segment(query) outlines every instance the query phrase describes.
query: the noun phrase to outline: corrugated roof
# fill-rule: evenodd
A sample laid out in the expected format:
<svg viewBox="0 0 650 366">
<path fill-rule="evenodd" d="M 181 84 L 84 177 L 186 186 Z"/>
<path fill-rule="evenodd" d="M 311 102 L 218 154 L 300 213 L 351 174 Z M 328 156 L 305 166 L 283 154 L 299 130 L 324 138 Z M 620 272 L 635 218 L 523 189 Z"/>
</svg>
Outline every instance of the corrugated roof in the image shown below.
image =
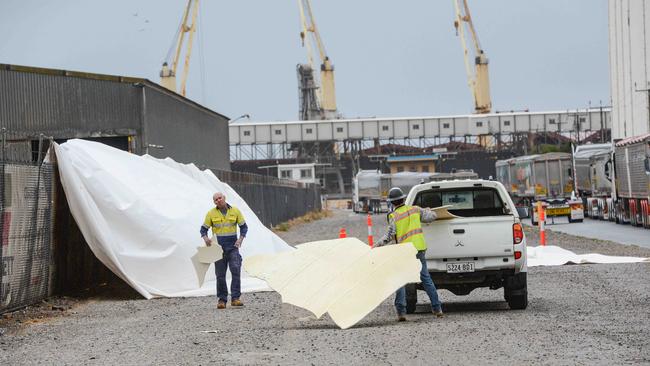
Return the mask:
<svg viewBox="0 0 650 366">
<path fill-rule="evenodd" d="M 62 76 L 96 80 L 108 81 L 133 84 L 140 83 L 174 97 L 205 111 L 215 115 L 219 116 L 228 120 L 228 117 L 210 109 L 164 87 L 147 79 L 134 77 L 100 74 L 85 72 L 35 67 L 20 65 L 4 64 L 0 63 L 0 70 L 37 74 Z"/>
<path fill-rule="evenodd" d="M 630 137 L 622 140 L 616 143 L 616 146 L 622 146 L 637 143 L 646 140 L 650 140 L 650 133 L 642 135 Z"/>
</svg>

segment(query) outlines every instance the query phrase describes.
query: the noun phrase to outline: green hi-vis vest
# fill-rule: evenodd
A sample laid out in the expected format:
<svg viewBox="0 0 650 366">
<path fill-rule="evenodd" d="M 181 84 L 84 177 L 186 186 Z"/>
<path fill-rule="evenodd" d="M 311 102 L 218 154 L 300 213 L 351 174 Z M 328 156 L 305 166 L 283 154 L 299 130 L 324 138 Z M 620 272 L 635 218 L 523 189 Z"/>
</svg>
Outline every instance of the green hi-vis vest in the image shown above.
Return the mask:
<svg viewBox="0 0 650 366">
<path fill-rule="evenodd" d="M 421 225 L 419 208 L 411 206 L 404 205 L 399 207 L 389 214 L 389 220 L 391 217 L 394 221 L 396 226 L 396 241 L 399 243 L 408 242 L 412 242 L 415 247 L 418 251 L 425 250 L 427 249 Z"/>
</svg>

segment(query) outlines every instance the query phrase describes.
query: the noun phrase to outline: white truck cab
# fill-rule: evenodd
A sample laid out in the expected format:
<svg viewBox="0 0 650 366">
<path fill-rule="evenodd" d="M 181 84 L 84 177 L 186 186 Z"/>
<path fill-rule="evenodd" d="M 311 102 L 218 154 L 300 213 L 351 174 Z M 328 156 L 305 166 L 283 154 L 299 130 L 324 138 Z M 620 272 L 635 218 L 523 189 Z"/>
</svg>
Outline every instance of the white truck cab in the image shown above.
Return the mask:
<svg viewBox="0 0 650 366">
<path fill-rule="evenodd" d="M 453 219 L 437 220 L 429 224 L 421 224 L 427 246 L 426 258 L 429 271 L 437 289 L 446 289 L 457 295 L 467 295 L 477 287 L 488 287 L 495 290 L 504 287 L 504 297 L 511 309 L 525 309 L 527 305 L 527 269 L 526 240 L 521 222 L 515 206 L 505 188 L 500 182 L 476 179 L 432 182 L 413 186 L 406 199 L 406 204 L 430 208 L 451 205 L 448 211 L 458 217 Z M 417 289 L 422 289 L 420 284 L 408 284 L 406 290 L 407 296 L 407 313 L 415 312 L 417 298 Z"/>
</svg>

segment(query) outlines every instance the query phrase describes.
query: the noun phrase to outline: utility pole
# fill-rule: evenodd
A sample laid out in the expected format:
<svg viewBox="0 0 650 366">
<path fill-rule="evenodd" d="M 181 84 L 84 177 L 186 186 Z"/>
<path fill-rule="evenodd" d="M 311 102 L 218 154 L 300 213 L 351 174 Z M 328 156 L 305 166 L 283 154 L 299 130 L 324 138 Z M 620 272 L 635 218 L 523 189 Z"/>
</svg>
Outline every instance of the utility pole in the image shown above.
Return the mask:
<svg viewBox="0 0 650 366">
<path fill-rule="evenodd" d="M 603 111 L 602 100 L 600 100 L 599 103 L 599 110 L 600 122 L 601 130 L 600 128 L 601 136 L 601 143 L 605 143 L 605 124 Z"/>
</svg>

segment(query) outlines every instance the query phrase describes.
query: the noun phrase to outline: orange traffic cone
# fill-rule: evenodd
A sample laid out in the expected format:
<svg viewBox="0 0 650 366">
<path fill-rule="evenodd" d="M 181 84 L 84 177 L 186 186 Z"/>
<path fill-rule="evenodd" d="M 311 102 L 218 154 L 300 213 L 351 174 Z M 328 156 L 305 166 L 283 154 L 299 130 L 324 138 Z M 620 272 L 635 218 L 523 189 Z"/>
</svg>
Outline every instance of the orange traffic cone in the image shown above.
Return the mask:
<svg viewBox="0 0 650 366">
<path fill-rule="evenodd" d="M 339 238 L 346 238 L 347 236 L 345 228 L 341 228 L 339 234 Z"/>
<path fill-rule="evenodd" d="M 367 217 L 368 233 L 368 243 L 371 249 L 374 245 L 374 241 L 372 231 L 372 220 L 370 215 L 369 213 Z"/>
</svg>

